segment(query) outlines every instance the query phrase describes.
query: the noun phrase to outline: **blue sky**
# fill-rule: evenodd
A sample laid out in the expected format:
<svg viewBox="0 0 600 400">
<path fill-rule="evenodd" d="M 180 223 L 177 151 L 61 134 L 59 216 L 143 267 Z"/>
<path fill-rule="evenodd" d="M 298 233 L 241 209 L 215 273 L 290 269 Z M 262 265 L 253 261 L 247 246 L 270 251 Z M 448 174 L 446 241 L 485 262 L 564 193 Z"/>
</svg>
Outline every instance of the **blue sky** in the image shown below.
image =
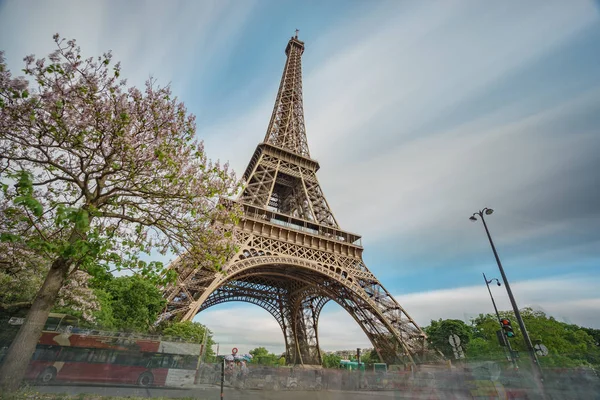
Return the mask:
<svg viewBox="0 0 600 400">
<path fill-rule="evenodd" d="M 531 305 L 567 321 L 600 328 L 600 208 L 600 18 L 598 2 L 576 1 L 481 2 L 477 1 L 225 1 L 169 2 L 17 1 L 0 1 L 0 49 L 4 49 L 12 70 L 20 70 L 24 54 L 45 55 L 52 50 L 52 33 L 76 39 L 89 56 L 112 50 L 130 84 L 141 85 L 150 74 L 171 87 L 198 118 L 198 133 L 211 157 L 229 161 L 241 175 L 257 143 L 264 137 L 285 60 L 284 47 L 297 27 L 306 46 L 303 61 L 305 113 L 310 152 L 320 163 L 319 179 L 341 228 L 363 235 L 365 263 L 417 321 L 426 325 L 431 318 L 468 318 L 477 313 L 491 311 L 481 273 L 499 276 L 482 225 L 469 222 L 467 217 L 485 205 L 496 210 L 488 222 L 520 306 Z M 212 308 L 196 317 L 213 330 L 224 346 L 283 348 L 283 338 L 271 316 L 259 308 L 236 303 Z M 368 347 L 365 336 L 336 304 L 329 304 L 322 315 L 320 326 L 321 343 L 326 349 Z M 494 291 L 502 308 L 510 308 L 501 288 Z"/>
</svg>

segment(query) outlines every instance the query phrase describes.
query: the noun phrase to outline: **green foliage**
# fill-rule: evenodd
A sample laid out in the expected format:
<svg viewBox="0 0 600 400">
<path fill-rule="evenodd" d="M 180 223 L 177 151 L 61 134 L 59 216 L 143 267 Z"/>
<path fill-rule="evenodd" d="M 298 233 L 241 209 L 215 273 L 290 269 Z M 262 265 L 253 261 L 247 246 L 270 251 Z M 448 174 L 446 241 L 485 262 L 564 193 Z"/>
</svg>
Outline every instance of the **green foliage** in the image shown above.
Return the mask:
<svg viewBox="0 0 600 400">
<path fill-rule="evenodd" d="M 22 169 L 12 173 L 5 173 L 7 179 L 15 181 L 14 190 L 9 190 L 10 186 L 3 182 L 3 192 L 6 200 L 12 203 L 2 203 L 2 210 L 7 231 L 0 236 L 0 241 L 7 243 L 21 243 L 31 250 L 47 257 L 63 257 L 77 263 L 79 268 L 84 269 L 96 260 L 102 247 L 98 235 L 93 233 L 86 237 L 90 227 L 89 206 L 75 207 L 66 207 L 61 203 L 47 205 L 54 211 L 50 216 L 44 215 L 44 206 L 40 200 L 41 196 L 34 189 L 34 175 L 29 171 Z M 66 235 L 69 230 L 76 233 L 78 237 Z M 58 229 L 58 234 L 50 234 Z"/>
<path fill-rule="evenodd" d="M 543 312 L 525 308 L 521 313 L 531 339 L 533 343 L 542 342 L 549 350 L 549 356 L 540 358 L 540 365 L 547 366 L 566 367 L 584 365 L 600 365 L 600 349 L 595 343 L 594 338 L 579 326 L 558 321 L 552 317 L 547 317 Z M 517 326 L 515 330 L 517 334 L 515 347 L 522 351 L 526 349 L 522 334 Z M 505 313 L 512 321 L 516 321 L 512 313 Z"/>
<path fill-rule="evenodd" d="M 588 329 L 558 321 L 552 317 L 547 317 L 544 312 L 534 310 L 530 308 L 526 308 L 520 311 L 533 344 L 542 343 L 549 349 L 549 356 L 539 357 L 540 365 L 547 367 L 564 367 L 600 365 L 600 350 L 595 343 L 594 337 L 589 334 Z M 474 332 L 474 336 L 480 339 L 475 346 L 470 346 L 467 350 L 468 354 L 481 358 L 489 358 L 503 351 L 497 341 L 495 332 L 500 328 L 495 316 L 489 315 L 480 315 L 472 321 Z M 505 311 L 500 314 L 510 319 L 516 335 L 515 339 L 509 339 L 512 347 L 523 355 L 527 355 L 527 348 L 513 312 Z"/>
<path fill-rule="evenodd" d="M 254 357 L 264 357 L 269 355 L 269 351 L 264 347 L 259 347 L 249 351 L 249 355 L 250 354 Z"/>
<path fill-rule="evenodd" d="M 537 357 L 542 367 L 557 368 L 584 366 L 600 367 L 600 351 L 599 340 L 600 329 L 584 328 L 579 326 L 558 321 L 552 317 L 548 317 L 543 312 L 527 308 L 520 311 L 533 345 L 541 342 L 549 349 L 549 355 Z M 481 314 L 477 317 L 472 319 L 470 326 L 456 320 L 445 320 L 433 321 L 429 327 L 424 328 L 432 345 L 444 353 L 449 359 L 453 357 L 452 351 L 447 339 L 451 332 L 456 334 L 460 337 L 467 358 L 474 360 L 498 360 L 505 359 L 505 349 L 499 344 L 496 333 L 501 328 L 496 316 L 491 314 Z M 519 352 L 521 360 L 527 360 L 527 348 L 513 311 L 504 311 L 499 314 L 511 320 L 516 337 L 512 339 L 508 339 L 513 349 Z M 527 362 L 521 362 L 523 367 L 527 366 Z"/>
<path fill-rule="evenodd" d="M 102 281 L 102 287 L 97 281 L 95 292 L 101 304 L 101 311 L 95 315 L 99 325 L 106 328 L 127 331 L 147 332 L 166 303 L 161 293 L 155 285 L 139 276 L 125 276 Z"/>
<path fill-rule="evenodd" d="M 461 339 L 461 345 L 466 346 L 470 341 L 472 333 L 472 329 L 461 320 L 444 320 L 440 319 L 437 321 L 432 320 L 430 326 L 425 328 L 425 332 L 427 333 L 429 342 L 432 346 L 440 351 L 447 357 L 453 357 L 453 351 L 449 341 L 450 335 L 455 334 Z"/>
<path fill-rule="evenodd" d="M 593 338 L 594 341 L 596 346 L 600 346 L 600 329 L 586 328 L 582 328 L 583 332 L 584 331 Z"/>
<path fill-rule="evenodd" d="M 323 360 L 322 366 L 325 368 L 338 368 L 340 364 L 341 358 L 341 357 L 333 353 L 326 353 L 322 352 L 322 362 Z"/>
<path fill-rule="evenodd" d="M 495 315 L 489 314 L 481 314 L 471 320 L 472 340 L 464 347 L 467 357 L 474 359 L 500 359 L 504 357 L 504 348 L 499 344 L 496 333 L 501 328 Z M 510 339 L 512 344 L 515 339 Z M 513 323 L 513 328 L 516 326 Z"/>
<path fill-rule="evenodd" d="M 269 352 L 265 347 L 259 347 L 252 350 L 248 353 L 253 357 L 251 362 L 254 364 L 263 365 L 279 365 L 280 361 L 280 357 L 274 354 Z"/>
<path fill-rule="evenodd" d="M 94 322 L 88 322 L 83 318 L 85 310 L 80 303 L 66 302 L 61 306 L 57 305 L 53 307 L 52 312 L 65 313 L 79 318 L 80 325 L 84 327 L 98 327 L 102 329 L 147 332 L 164 306 L 165 302 L 160 291 L 153 283 L 139 276 L 119 277 L 114 277 L 103 269 L 97 266 L 96 275 L 88 282 L 98 306 L 91 312 Z M 7 305 L 23 302 L 27 303 L 32 301 L 42 284 L 43 278 L 49 267 L 49 263 L 42 258 L 33 255 L 29 252 L 17 251 L 13 254 L 19 257 L 19 264 L 15 261 L 8 264 L 12 269 L 0 269 L 0 284 L 3 289 L 0 293 L 0 303 Z M 0 244 L 1 248 L 7 244 Z M 65 291 L 70 287 L 66 286 Z"/>
<path fill-rule="evenodd" d="M 36 294 L 42 285 L 44 277 L 50 268 L 50 261 L 42 255 L 32 250 L 22 243 L 18 242 L 5 243 L 0 243 L 0 295 L 0 309 L 5 309 L 7 314 L 15 315 L 30 308 Z M 88 285 L 88 279 L 90 275 L 80 271 L 76 271 L 67 277 L 66 283 L 60 290 L 53 311 L 66 313 L 78 317 L 82 323 L 93 321 L 93 313 L 98 307 L 97 300 Z"/>
<path fill-rule="evenodd" d="M 114 277 L 105 271 L 101 271 L 88 282 L 98 306 L 92 310 L 93 322 L 87 322 L 81 318 L 83 313 L 80 307 L 74 307 L 68 303 L 62 306 L 55 306 L 51 311 L 69 314 L 80 318 L 80 325 L 84 327 L 93 327 L 108 330 L 131 331 L 144 333 L 148 332 L 155 319 L 164 306 L 165 302 L 161 293 L 155 285 L 141 277 L 136 275 L 132 276 Z"/>
<path fill-rule="evenodd" d="M 110 293 L 105 290 L 101 289 L 95 289 L 94 292 L 98 301 L 99 305 L 99 310 L 93 313 L 95 318 L 97 326 L 101 327 L 108 330 L 112 330 L 117 329 L 119 322 L 115 319 L 112 305 L 113 303 L 113 299 Z"/>
<path fill-rule="evenodd" d="M 210 336 L 210 331 L 207 332 L 206 328 L 201 324 L 190 321 L 185 321 L 181 322 L 176 322 L 167 326 L 162 330 L 162 334 L 166 336 L 172 336 L 184 339 L 187 341 L 195 343 L 202 343 L 204 339 L 205 334 L 208 333 Z"/>
<path fill-rule="evenodd" d="M 204 338 L 207 334 L 205 355 L 208 360 L 211 360 L 214 356 L 214 352 L 212 348 L 215 343 L 213 340 L 211 331 L 203 325 L 199 323 L 190 321 L 184 321 L 182 322 L 176 322 L 169 324 L 161 329 L 161 334 L 165 336 L 169 336 L 190 342 L 197 343 L 204 343 Z"/>
<path fill-rule="evenodd" d="M 486 339 L 479 337 L 475 337 L 471 339 L 465 349 L 466 355 L 469 359 L 477 359 L 488 360 L 502 357 L 503 350 L 495 339 L 495 335 L 494 338 Z"/>
<path fill-rule="evenodd" d="M 33 181 L 32 176 L 29 172 L 21 170 L 14 174 L 9 174 L 10 178 L 16 179 L 17 182 L 15 186 L 17 196 L 13 199 L 13 203 L 18 206 L 22 206 L 29 211 L 36 217 L 40 217 L 43 212 L 43 207 L 39 201 L 33 196 Z"/>
<path fill-rule="evenodd" d="M 379 357 L 376 351 L 374 350 L 364 352 L 361 356 L 361 362 L 363 362 L 367 365 L 372 365 L 372 364 L 381 362 Z"/>
</svg>

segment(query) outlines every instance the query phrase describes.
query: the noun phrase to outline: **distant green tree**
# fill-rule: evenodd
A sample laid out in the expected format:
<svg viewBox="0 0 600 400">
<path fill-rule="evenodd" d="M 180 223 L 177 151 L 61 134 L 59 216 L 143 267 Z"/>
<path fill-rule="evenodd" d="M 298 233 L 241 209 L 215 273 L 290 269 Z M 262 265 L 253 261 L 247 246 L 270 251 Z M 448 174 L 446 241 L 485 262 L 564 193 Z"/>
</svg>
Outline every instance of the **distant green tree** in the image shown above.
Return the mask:
<svg viewBox="0 0 600 400">
<path fill-rule="evenodd" d="M 207 332 L 210 336 L 210 331 L 204 326 L 202 324 L 190 321 L 183 321 L 181 322 L 176 322 L 169 325 L 162 329 L 162 335 L 174 337 L 184 339 L 189 342 L 198 343 L 202 343 Z"/>
<path fill-rule="evenodd" d="M 265 347 L 259 347 L 252 350 L 250 350 L 249 354 L 250 354 L 254 357 L 263 357 L 268 356 L 269 352 Z"/>
<path fill-rule="evenodd" d="M 466 356 L 472 359 L 483 359 L 487 360 L 498 359 L 503 359 L 505 356 L 505 351 L 498 342 L 498 338 L 496 333 L 500 328 L 499 323 L 496 316 L 491 314 L 481 314 L 471 320 L 472 338 L 466 346 Z"/>
<path fill-rule="evenodd" d="M 361 356 L 361 362 L 365 363 L 368 366 L 372 365 L 372 364 L 381 362 L 379 356 L 375 350 L 374 349 L 369 351 L 365 351 Z"/>
<path fill-rule="evenodd" d="M 212 360 L 214 353 L 212 346 L 215 344 L 212 337 L 212 332 L 203 325 L 199 323 L 190 321 L 184 321 L 182 322 L 176 322 L 169 325 L 162 329 L 162 335 L 182 339 L 189 342 L 196 343 L 204 343 L 205 334 L 207 335 L 206 342 L 205 356 L 207 360 Z"/>
<path fill-rule="evenodd" d="M 447 357 L 453 357 L 453 349 L 449 342 L 449 337 L 453 334 L 459 336 L 463 349 L 467 346 L 473 333 L 472 328 L 462 321 L 461 320 L 449 319 L 444 320 L 440 319 L 438 321 L 432 320 L 430 325 L 424 329 L 428 336 L 429 343 L 436 349 L 442 352 Z"/>
<path fill-rule="evenodd" d="M 540 364 L 544 367 L 561 367 L 588 366 L 600 367 L 600 348 L 597 344 L 597 339 L 593 336 L 596 330 L 558 321 L 554 317 L 549 317 L 544 313 L 527 307 L 520 311 L 533 344 L 542 343 L 549 349 L 549 355 L 538 357 Z M 467 347 L 467 356 L 472 357 L 489 359 L 497 357 L 504 351 L 497 341 L 496 331 L 500 329 L 496 315 L 482 314 L 472 320 L 473 338 Z M 524 355 L 527 354 L 527 348 L 513 312 L 504 310 L 500 315 L 511 320 L 516 337 L 510 340 L 512 348 Z"/>
<path fill-rule="evenodd" d="M 333 353 L 328 353 L 322 352 L 322 366 L 325 368 L 338 368 L 340 364 L 341 358 L 341 357 Z"/>
<path fill-rule="evenodd" d="M 259 347 L 252 350 L 248 353 L 253 357 L 251 362 L 254 364 L 265 365 L 275 365 L 279 364 L 280 357 L 274 354 L 269 352 L 265 347 Z"/>
<path fill-rule="evenodd" d="M 593 338 L 596 346 L 600 346 L 600 329 L 586 328 L 582 328 L 583 332 L 584 331 Z"/>
</svg>

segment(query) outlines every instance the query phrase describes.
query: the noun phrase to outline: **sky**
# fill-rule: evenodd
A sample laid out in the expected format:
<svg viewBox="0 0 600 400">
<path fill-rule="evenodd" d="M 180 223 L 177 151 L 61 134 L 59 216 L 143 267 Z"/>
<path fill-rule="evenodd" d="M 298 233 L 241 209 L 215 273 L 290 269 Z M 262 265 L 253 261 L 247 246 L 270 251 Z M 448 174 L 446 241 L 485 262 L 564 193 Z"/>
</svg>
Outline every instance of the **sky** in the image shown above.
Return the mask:
<svg viewBox="0 0 600 400">
<path fill-rule="evenodd" d="M 467 218 L 485 206 L 496 210 L 487 220 L 519 306 L 540 309 L 562 321 L 600 328 L 600 14 L 600 1 L 544 0 L 491 2 L 471 1 L 281 1 L 269 0 L 161 1 L 0 1 L 0 44 L 13 71 L 20 71 L 24 55 L 46 56 L 53 48 L 52 34 L 76 39 L 86 55 L 95 56 L 111 49 L 130 85 L 141 86 L 150 75 L 171 87 L 197 117 L 197 134 L 205 143 L 209 157 L 229 162 L 241 176 L 257 144 L 264 139 L 285 60 L 284 48 L 296 28 L 306 47 L 303 59 L 303 84 L 306 128 L 311 154 L 322 165 L 317 177 L 342 229 L 363 235 L 364 262 L 421 326 L 439 318 L 468 319 L 493 310 L 482 276 L 500 277 L 482 225 Z M 210 308 L 195 318 L 211 329 L 221 349 L 236 346 L 243 352 L 262 345 L 277 353 L 284 350 L 283 336 L 274 319 L 263 309 L 243 303 L 231 303 Z M 342 308 L 330 301 L 320 316 L 320 345 L 327 350 L 371 347 L 365 335 Z M 491 288 L 501 310 L 510 309 L 504 286 Z"/>
</svg>

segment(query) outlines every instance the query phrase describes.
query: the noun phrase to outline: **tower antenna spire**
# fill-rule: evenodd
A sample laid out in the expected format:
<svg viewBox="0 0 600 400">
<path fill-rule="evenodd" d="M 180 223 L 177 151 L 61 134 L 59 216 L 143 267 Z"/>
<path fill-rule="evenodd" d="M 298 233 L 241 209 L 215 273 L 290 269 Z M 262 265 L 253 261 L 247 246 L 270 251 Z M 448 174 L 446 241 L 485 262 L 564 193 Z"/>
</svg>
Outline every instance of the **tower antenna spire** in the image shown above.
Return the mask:
<svg viewBox="0 0 600 400">
<path fill-rule="evenodd" d="M 291 37 L 284 51 L 287 57 L 272 115 L 265 137 L 264 142 L 274 145 L 305 157 L 310 157 L 305 129 L 302 90 L 302 74 L 301 59 L 304 49 L 304 43 L 297 39 L 298 29 L 296 29 L 296 37 Z"/>
</svg>

